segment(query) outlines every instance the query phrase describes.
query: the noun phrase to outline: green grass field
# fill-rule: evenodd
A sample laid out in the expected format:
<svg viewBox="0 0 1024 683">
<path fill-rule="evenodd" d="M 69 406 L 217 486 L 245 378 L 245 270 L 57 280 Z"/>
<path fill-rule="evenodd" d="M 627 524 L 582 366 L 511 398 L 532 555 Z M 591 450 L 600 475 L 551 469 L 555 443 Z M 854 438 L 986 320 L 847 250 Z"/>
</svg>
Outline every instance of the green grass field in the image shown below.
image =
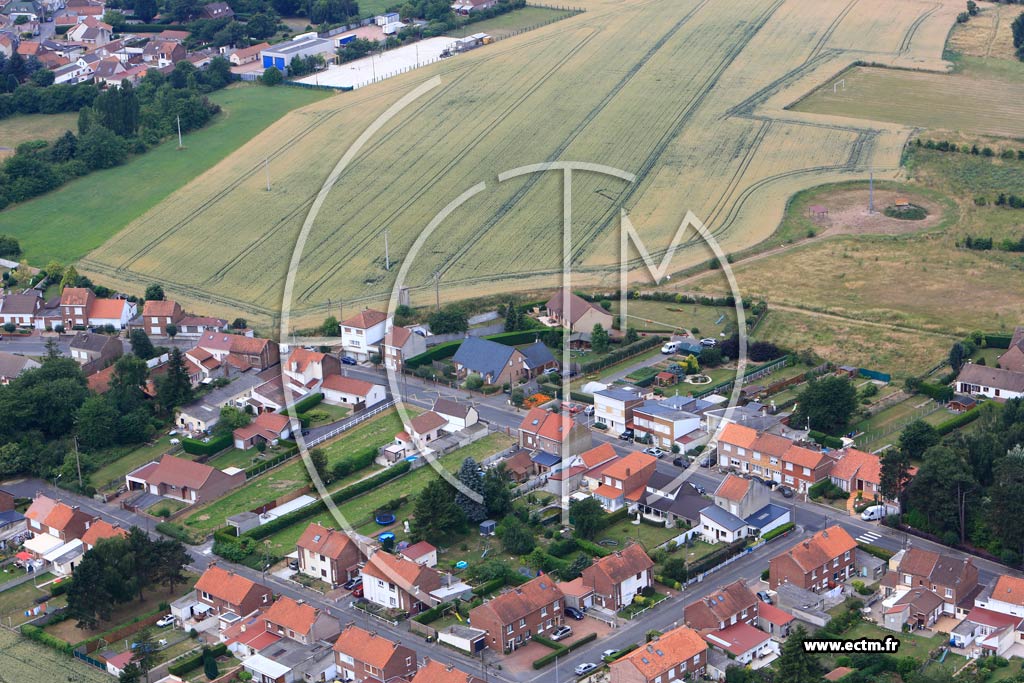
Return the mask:
<svg viewBox="0 0 1024 683">
<path fill-rule="evenodd" d="M 1023 137 L 1024 132 L 1024 65 L 1019 64 L 1014 78 L 973 67 L 976 61 L 968 60 L 960 72 L 952 74 L 942 74 L 868 67 L 855 67 L 841 74 L 795 106 L 797 111 L 899 123 L 912 126 L 1002 137 Z M 839 79 L 845 79 L 845 88 L 832 89 Z"/>
<path fill-rule="evenodd" d="M 354 527 L 356 531 L 369 535 L 381 529 L 373 520 L 372 513 L 387 502 L 405 496 L 414 496 L 433 478 L 438 476 L 432 467 L 424 466 L 358 497 L 339 505 L 338 509 L 346 521 Z M 503 434 L 496 433 L 439 458 L 437 464 L 452 472 L 456 472 L 465 458 L 470 457 L 479 461 L 511 445 L 511 439 Z M 296 542 L 310 522 L 317 522 L 329 527 L 337 528 L 338 524 L 330 512 L 325 512 L 310 519 L 283 530 L 269 537 L 272 553 L 282 556 L 294 550 Z M 407 537 L 399 523 L 388 530 L 395 532 L 397 541 L 403 540 Z M 410 516 L 412 512 L 411 502 L 396 515 L 400 519 Z"/>
<path fill-rule="evenodd" d="M 159 459 L 163 454 L 172 448 L 170 441 L 171 437 L 165 434 L 151 444 L 144 445 L 129 451 L 120 457 L 97 470 L 90 475 L 90 480 L 95 487 L 102 491 L 108 491 L 115 490 L 125 483 L 124 478 L 126 474 L 151 461 Z M 187 453 L 179 452 L 177 457 L 192 458 Z"/>
<path fill-rule="evenodd" d="M 49 573 L 43 573 L 34 579 L 13 588 L 0 592 L 0 621 L 6 627 L 10 625 L 15 627 L 29 619 L 24 616 L 24 611 L 36 606 L 35 599 L 46 595 L 50 592 L 45 588 L 36 588 L 35 583 L 43 583 L 55 577 Z M 49 605 L 50 609 L 62 606 L 67 602 L 62 595 Z M 0 574 L 0 582 L 13 578 L 16 575 L 12 574 Z"/>
<path fill-rule="evenodd" d="M 629 324 L 641 332 L 667 330 L 696 330 L 699 336 L 717 337 L 722 333 L 728 335 L 735 331 L 736 311 L 731 307 L 721 307 L 642 300 L 632 300 L 627 302 L 627 312 Z M 618 318 L 620 310 L 619 301 L 612 304 L 612 313 Z"/>
<path fill-rule="evenodd" d="M 79 258 L 117 233 L 120 229 L 231 153 L 289 111 L 325 98 L 324 92 L 294 88 L 267 88 L 247 84 L 212 93 L 209 98 L 223 107 L 224 112 L 210 125 L 185 137 L 185 150 L 179 152 L 176 140 L 169 140 L 122 166 L 90 174 L 36 199 L 0 212 L 0 233 L 16 236 L 30 262 L 42 265 L 52 258 L 67 263 Z M 74 230 L 68 230 L 68 215 L 75 215 Z"/>
<path fill-rule="evenodd" d="M 0 667 L 3 671 L 4 678 L 13 681 L 65 681 L 79 683 L 108 683 L 112 680 L 106 672 L 65 655 L 60 655 L 45 646 L 24 638 L 17 633 L 0 628 Z"/>
<path fill-rule="evenodd" d="M 527 30 L 563 18 L 571 16 L 571 12 L 544 7 L 533 7 L 529 6 L 491 19 L 466 25 L 464 31 L 472 33 L 487 33 L 499 39 L 521 31 Z"/>
<path fill-rule="evenodd" d="M 17 115 L 0 120 L 0 153 L 6 149 L 14 150 L 19 144 L 27 141 L 42 140 L 52 141 L 69 130 L 77 133 L 77 113 L 63 113 L 56 114 Z"/>
</svg>

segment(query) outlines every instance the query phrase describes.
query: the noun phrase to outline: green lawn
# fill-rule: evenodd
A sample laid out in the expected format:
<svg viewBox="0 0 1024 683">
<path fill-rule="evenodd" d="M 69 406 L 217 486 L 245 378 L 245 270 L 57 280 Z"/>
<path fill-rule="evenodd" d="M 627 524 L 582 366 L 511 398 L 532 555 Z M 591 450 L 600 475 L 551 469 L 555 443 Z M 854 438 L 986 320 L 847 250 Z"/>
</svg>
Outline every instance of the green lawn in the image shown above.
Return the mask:
<svg viewBox="0 0 1024 683">
<path fill-rule="evenodd" d="M 300 457 L 253 479 L 245 485 L 217 501 L 196 510 L 184 520 L 184 525 L 195 532 L 206 533 L 225 524 L 227 518 L 238 513 L 256 508 L 306 484 L 308 480 L 305 464 Z M 370 445 L 385 445 L 401 428 L 401 419 L 392 409 L 354 428 L 323 448 L 327 452 L 329 466 L 348 454 Z M 328 489 L 333 491 L 371 474 L 374 469 L 368 468 L 332 484 Z"/>
<path fill-rule="evenodd" d="M 341 420 L 349 416 L 351 412 L 350 406 L 334 405 L 322 402 L 307 412 L 310 414 L 315 414 L 320 413 L 326 416 L 324 419 L 311 421 L 310 425 L 314 427 Z"/>
<path fill-rule="evenodd" d="M 912 657 L 922 662 L 928 659 L 929 653 L 934 649 L 943 645 L 948 645 L 948 637 L 937 635 L 927 638 L 917 634 L 907 633 L 895 633 L 870 622 L 862 621 L 852 629 L 843 634 L 843 638 L 852 640 L 861 638 L 876 639 L 883 639 L 887 636 L 895 636 L 900 642 L 898 657 Z M 933 664 L 928 668 L 938 667 L 950 672 L 956 671 L 967 661 L 963 656 L 949 653 L 942 664 Z"/>
<path fill-rule="evenodd" d="M 0 234 L 9 234 L 17 238 L 30 262 L 41 265 L 52 259 L 66 262 L 75 260 L 98 247 L 130 222 L 228 155 L 289 111 L 329 96 L 321 91 L 293 88 L 269 88 L 253 85 L 238 85 L 210 94 L 210 98 L 225 110 L 208 127 L 185 136 L 185 150 L 177 151 L 177 141 L 172 139 L 119 167 L 89 174 L 37 199 L 0 212 Z M 75 215 L 74 230 L 68 230 L 67 218 Z"/>
<path fill-rule="evenodd" d="M 11 116 L 0 121 L 0 150 L 14 149 L 23 142 L 38 140 L 46 140 L 51 141 L 59 137 L 67 130 L 77 131 L 77 113 L 63 113 L 59 114 L 40 114 Z"/>
<path fill-rule="evenodd" d="M 694 334 L 704 337 L 718 337 L 720 333 L 730 334 L 735 331 L 736 310 L 732 307 L 720 307 L 645 300 L 630 300 L 627 304 L 627 314 L 629 318 L 629 325 L 641 332 L 649 330 L 659 331 L 676 329 L 697 330 Z M 611 311 L 617 318 L 619 314 L 619 302 L 613 302 Z"/>
<path fill-rule="evenodd" d="M 110 491 L 115 490 L 124 483 L 124 479 L 126 474 L 151 461 L 156 460 L 173 446 L 169 443 L 172 437 L 165 434 L 151 444 L 144 445 L 129 451 L 124 455 L 109 463 L 90 475 L 90 480 L 96 488 L 102 491 Z M 176 454 L 180 457 L 191 458 L 188 454 L 183 452 Z M 98 454 L 97 457 L 103 457 L 109 454 Z"/>
<path fill-rule="evenodd" d="M 372 513 L 388 501 L 402 497 L 415 495 L 433 478 L 437 475 L 432 467 L 424 466 L 367 493 L 342 504 L 338 508 L 344 519 L 358 531 L 369 535 L 381 528 L 373 521 Z M 448 471 L 456 472 L 464 459 L 470 457 L 478 461 L 511 445 L 511 439 L 503 434 L 495 433 L 465 447 L 441 457 L 437 462 Z M 269 537 L 272 553 L 280 556 L 292 551 L 298 538 L 308 525 L 315 521 L 330 527 L 337 527 L 337 523 L 330 512 L 325 512 L 313 518 L 283 530 Z M 397 541 L 404 540 L 405 535 L 399 523 L 389 530 L 396 532 Z M 399 520 L 409 516 L 413 507 L 409 503 L 398 516 Z"/>
<path fill-rule="evenodd" d="M 188 504 L 182 501 L 165 498 L 150 506 L 147 510 L 148 513 L 153 515 L 160 516 L 159 513 L 164 510 L 171 514 L 186 507 Z"/>
<path fill-rule="evenodd" d="M 631 517 L 603 530 L 598 536 L 597 541 L 608 539 L 618 541 L 619 545 L 609 549 L 621 549 L 630 541 L 639 540 L 648 551 L 653 551 L 655 547 L 681 534 L 684 529 L 658 527 L 645 523 L 637 525 L 633 524 L 635 517 Z"/>
<path fill-rule="evenodd" d="M 47 588 L 37 589 L 35 583 L 41 583 L 53 578 L 53 574 L 45 573 L 32 580 L 8 590 L 0 592 L 0 621 L 5 626 L 11 624 L 15 626 L 27 620 L 23 612 L 36 606 L 35 599 L 48 594 Z M 65 598 L 61 597 L 50 604 L 51 608 L 64 605 Z M 0 574 L 1 577 L 11 576 Z"/>
</svg>

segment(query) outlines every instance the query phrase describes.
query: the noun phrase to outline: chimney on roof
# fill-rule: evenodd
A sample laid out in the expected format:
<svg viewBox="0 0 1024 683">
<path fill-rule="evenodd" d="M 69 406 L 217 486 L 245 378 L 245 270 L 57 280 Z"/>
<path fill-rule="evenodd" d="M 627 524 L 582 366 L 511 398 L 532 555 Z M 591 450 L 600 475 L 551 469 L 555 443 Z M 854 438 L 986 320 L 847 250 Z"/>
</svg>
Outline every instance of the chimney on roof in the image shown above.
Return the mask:
<svg viewBox="0 0 1024 683">
<path fill-rule="evenodd" d="M 454 668 L 453 664 L 449 663 L 445 665 L 445 668 L 447 672 L 451 672 L 453 669 Z"/>
</svg>

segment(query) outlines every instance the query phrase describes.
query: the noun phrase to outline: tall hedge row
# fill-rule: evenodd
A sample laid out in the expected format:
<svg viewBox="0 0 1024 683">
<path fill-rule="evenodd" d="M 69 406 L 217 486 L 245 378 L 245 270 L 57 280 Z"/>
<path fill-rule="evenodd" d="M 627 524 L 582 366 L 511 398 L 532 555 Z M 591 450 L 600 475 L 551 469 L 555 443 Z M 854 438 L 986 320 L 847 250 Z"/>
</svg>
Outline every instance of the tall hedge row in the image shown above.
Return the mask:
<svg viewBox="0 0 1024 683">
<path fill-rule="evenodd" d="M 233 437 L 231 433 L 227 433 L 212 438 L 206 442 L 190 438 L 185 438 L 181 440 L 183 450 L 187 453 L 194 455 L 213 455 L 229 447 L 233 444 Z"/>
</svg>

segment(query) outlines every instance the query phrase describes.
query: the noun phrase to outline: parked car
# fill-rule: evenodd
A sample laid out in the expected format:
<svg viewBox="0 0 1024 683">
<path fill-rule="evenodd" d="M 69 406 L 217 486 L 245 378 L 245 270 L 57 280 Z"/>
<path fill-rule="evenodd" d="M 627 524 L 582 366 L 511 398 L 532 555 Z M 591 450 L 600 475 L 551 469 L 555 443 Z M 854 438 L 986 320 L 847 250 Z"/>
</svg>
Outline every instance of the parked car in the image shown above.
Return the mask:
<svg viewBox="0 0 1024 683">
<path fill-rule="evenodd" d="M 689 465 L 689 460 L 684 457 L 678 457 L 673 460 L 673 466 L 680 467 L 686 469 Z"/>
<path fill-rule="evenodd" d="M 717 343 L 717 340 L 713 338 L 704 338 L 700 340 L 701 346 L 708 347 L 715 347 Z"/>
<path fill-rule="evenodd" d="M 777 490 L 786 498 L 792 498 L 794 495 L 794 491 L 790 488 L 786 486 L 781 486 Z"/>
<path fill-rule="evenodd" d="M 612 649 L 605 649 L 601 655 L 602 659 L 610 657 L 617 654 L 618 650 Z"/>
<path fill-rule="evenodd" d="M 172 614 L 167 614 L 160 618 L 155 624 L 157 627 L 162 628 L 167 627 L 173 625 L 175 619 Z"/>
<path fill-rule="evenodd" d="M 651 455 L 657 458 L 663 458 L 667 452 L 657 447 L 650 447 L 643 450 L 644 453 Z"/>
<path fill-rule="evenodd" d="M 576 620 L 580 620 L 584 619 L 584 613 L 580 610 L 574 607 L 570 606 L 565 606 L 565 613 L 569 616 Z"/>
<path fill-rule="evenodd" d="M 543 371 L 544 376 L 545 375 L 555 375 L 559 373 L 559 371 L 557 367 L 551 367 L 553 368 L 548 368 Z"/>
<path fill-rule="evenodd" d="M 879 520 L 885 517 L 886 509 L 884 505 L 873 505 L 864 510 L 861 515 L 862 520 L 868 521 Z"/>
<path fill-rule="evenodd" d="M 706 490 L 704 486 L 697 484 L 693 484 L 694 489 L 701 495 L 706 495 Z"/>
<path fill-rule="evenodd" d="M 293 570 L 298 571 L 300 566 L 298 559 L 293 559 L 288 562 L 288 567 Z"/>
<path fill-rule="evenodd" d="M 627 428 L 619 435 L 619 439 L 629 441 L 634 439 L 634 430 L 631 428 Z"/>
<path fill-rule="evenodd" d="M 343 584 L 343 588 L 347 590 L 352 590 L 358 586 L 362 585 L 362 577 L 355 577 L 350 579 Z"/>
<path fill-rule="evenodd" d="M 575 415 L 583 411 L 583 407 L 579 404 L 567 402 L 562 402 L 562 409 L 572 415 Z"/>
<path fill-rule="evenodd" d="M 677 352 L 682 342 L 669 342 L 665 344 L 661 347 L 661 353 L 666 355 L 673 354 Z"/>
<path fill-rule="evenodd" d="M 586 674 L 598 668 L 597 664 L 591 662 L 587 662 L 577 665 L 574 670 L 574 671 L 577 676 L 581 676 Z"/>
<path fill-rule="evenodd" d="M 363 586 L 361 584 L 355 588 L 352 592 L 351 596 L 358 598 L 363 598 L 364 594 Z"/>
<path fill-rule="evenodd" d="M 358 365 L 357 361 L 353 357 L 345 355 L 347 356 L 341 356 L 340 359 L 341 363 L 348 365 Z"/>
<path fill-rule="evenodd" d="M 773 604 L 773 600 L 769 594 L 765 591 L 758 591 L 756 594 L 757 598 L 763 602 L 770 605 Z"/>
<path fill-rule="evenodd" d="M 571 627 L 567 625 L 563 625 L 555 629 L 551 634 L 551 639 L 554 641 L 559 641 L 571 636 L 573 632 Z"/>
<path fill-rule="evenodd" d="M 585 407 L 583 411 L 585 415 L 589 416 L 593 416 L 594 415 L 595 409 L 593 405 L 589 405 Z"/>
</svg>

